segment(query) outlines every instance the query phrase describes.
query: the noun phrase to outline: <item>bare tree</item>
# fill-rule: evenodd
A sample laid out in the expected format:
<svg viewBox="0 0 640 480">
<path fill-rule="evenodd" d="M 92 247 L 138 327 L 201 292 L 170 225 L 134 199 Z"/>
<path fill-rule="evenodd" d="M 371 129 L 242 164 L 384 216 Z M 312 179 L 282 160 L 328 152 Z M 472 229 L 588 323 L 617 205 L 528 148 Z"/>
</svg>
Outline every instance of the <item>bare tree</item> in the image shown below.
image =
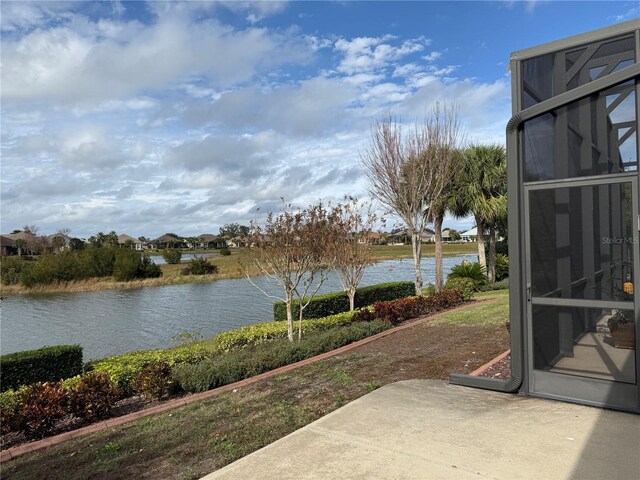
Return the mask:
<svg viewBox="0 0 640 480">
<path fill-rule="evenodd" d="M 371 203 L 366 203 L 359 205 L 358 200 L 347 196 L 345 204 L 338 204 L 332 211 L 330 216 L 331 236 L 330 240 L 327 244 L 327 249 L 330 254 L 332 267 L 349 299 L 350 310 L 353 311 L 355 307 L 355 294 L 358 286 L 361 281 L 366 268 L 374 262 L 371 251 L 375 226 L 378 218 L 373 211 Z"/>
<path fill-rule="evenodd" d="M 404 133 L 402 123 L 397 119 L 390 117 L 376 123 L 373 128 L 371 141 L 368 147 L 361 152 L 361 162 L 369 183 L 371 195 L 380 201 L 390 212 L 399 216 L 410 230 L 416 280 L 416 295 L 422 295 L 423 280 L 420 268 L 421 260 L 421 237 L 426 227 L 433 219 L 434 209 L 427 209 L 428 205 L 438 203 L 440 198 L 444 195 L 453 175 L 456 156 L 454 152 L 461 142 L 463 134 L 458 109 L 455 105 L 437 104 L 421 123 L 415 123 Z"/>
<path fill-rule="evenodd" d="M 327 277 L 327 270 L 322 268 L 324 259 L 323 248 L 328 231 L 327 224 L 327 213 L 322 203 L 297 212 L 291 205 L 284 205 L 282 213 L 276 215 L 269 213 L 263 227 L 252 221 L 249 233 L 245 240 L 245 250 L 249 264 L 242 267 L 250 283 L 268 297 L 283 301 L 286 306 L 289 341 L 293 341 L 293 303 L 295 298 L 299 298 L 298 327 L 298 339 L 302 337 L 302 320 L 304 310 Z M 278 284 L 282 288 L 283 296 L 271 294 L 255 283 L 250 274 L 251 266 L 272 283 Z"/>
</svg>

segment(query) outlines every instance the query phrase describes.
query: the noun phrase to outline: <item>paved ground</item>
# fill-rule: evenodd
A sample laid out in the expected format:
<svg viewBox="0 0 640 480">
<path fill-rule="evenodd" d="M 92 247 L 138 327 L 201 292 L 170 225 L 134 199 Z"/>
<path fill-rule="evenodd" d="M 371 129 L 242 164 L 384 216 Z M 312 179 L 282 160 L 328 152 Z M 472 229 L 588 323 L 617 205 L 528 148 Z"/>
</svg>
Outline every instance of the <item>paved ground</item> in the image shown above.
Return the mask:
<svg viewBox="0 0 640 480">
<path fill-rule="evenodd" d="M 480 479 L 579 479 L 640 480 L 640 416 L 565 403 L 461 387 L 434 380 L 410 380 L 385 386 L 359 399 L 276 442 L 209 475 L 204 479 L 297 479 Z"/>
</svg>

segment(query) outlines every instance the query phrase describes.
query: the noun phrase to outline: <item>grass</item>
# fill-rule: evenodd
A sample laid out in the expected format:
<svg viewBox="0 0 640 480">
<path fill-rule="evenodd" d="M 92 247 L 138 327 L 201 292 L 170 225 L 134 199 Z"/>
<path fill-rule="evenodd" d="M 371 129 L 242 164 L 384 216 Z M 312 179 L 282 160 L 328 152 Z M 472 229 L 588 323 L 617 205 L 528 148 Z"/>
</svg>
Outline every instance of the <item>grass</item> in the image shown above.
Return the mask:
<svg viewBox="0 0 640 480">
<path fill-rule="evenodd" d="M 508 315 L 507 296 L 502 292 L 489 292 L 481 297 L 498 300 L 478 305 L 470 305 L 464 312 L 451 312 L 430 323 L 418 325 L 370 343 L 348 353 L 306 366 L 209 399 L 110 429 L 104 430 L 20 457 L 4 464 L 2 470 L 3 478 L 22 479 L 82 479 L 86 478 L 121 479 L 133 478 L 184 479 L 199 478 L 278 439 L 357 398 L 391 382 L 412 378 L 447 378 L 453 372 L 468 373 L 506 349 L 508 341 L 504 325 Z"/>
<path fill-rule="evenodd" d="M 159 278 L 141 279 L 128 282 L 117 282 L 110 278 L 94 278 L 85 280 L 42 285 L 38 285 L 28 288 L 21 285 L 0 285 L 0 295 L 64 293 L 77 292 L 88 292 L 112 289 L 119 290 L 192 283 L 206 283 L 221 279 L 237 279 L 245 276 L 240 264 L 246 263 L 248 259 L 241 249 L 231 249 L 232 255 L 226 256 L 216 256 L 210 260 L 220 269 L 217 274 L 200 276 L 196 275 L 184 276 L 180 275 L 180 270 L 189 263 L 184 261 L 180 264 L 166 264 L 160 265 L 163 275 Z M 373 247 L 372 254 L 376 261 L 380 261 L 397 258 L 412 258 L 411 245 L 380 245 Z M 442 245 L 444 255 L 454 255 L 475 253 L 478 247 L 472 243 Z M 433 256 L 435 247 L 431 244 L 424 244 L 422 248 L 424 257 Z M 254 268 L 250 273 L 255 276 L 259 273 Z M 196 250 L 195 253 L 211 253 L 211 251 L 200 252 Z M 194 253 L 194 251 L 185 251 L 185 253 Z"/>
</svg>

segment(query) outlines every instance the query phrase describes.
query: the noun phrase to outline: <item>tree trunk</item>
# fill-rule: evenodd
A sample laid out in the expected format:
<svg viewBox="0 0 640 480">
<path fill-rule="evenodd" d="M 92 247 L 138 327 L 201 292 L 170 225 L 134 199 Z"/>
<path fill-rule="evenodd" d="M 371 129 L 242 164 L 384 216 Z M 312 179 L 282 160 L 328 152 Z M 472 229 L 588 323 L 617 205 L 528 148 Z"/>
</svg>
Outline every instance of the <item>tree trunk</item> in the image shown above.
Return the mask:
<svg viewBox="0 0 640 480">
<path fill-rule="evenodd" d="M 356 291 L 355 288 L 351 287 L 347 292 L 347 293 L 349 300 L 350 307 L 350 311 L 354 311 L 355 307 L 355 295 Z"/>
<path fill-rule="evenodd" d="M 421 273 L 421 239 L 419 233 L 412 233 L 412 247 L 414 262 L 414 266 L 416 278 L 415 286 L 416 288 L 416 295 L 421 297 L 423 286 L 423 279 Z"/>
<path fill-rule="evenodd" d="M 492 225 L 489 229 L 490 234 L 489 245 L 488 275 L 489 283 L 495 283 L 496 279 L 496 248 L 495 233 L 495 229 Z"/>
<path fill-rule="evenodd" d="M 442 241 L 442 231 L 443 215 L 437 215 L 434 220 L 435 240 L 435 290 L 437 293 L 442 291 L 444 287 L 443 266 Z"/>
<path fill-rule="evenodd" d="M 290 342 L 293 342 L 294 339 L 293 334 L 293 325 L 292 310 L 291 299 L 287 299 L 286 303 L 287 321 L 287 335 Z"/>
<path fill-rule="evenodd" d="M 478 256 L 478 260 L 481 266 L 486 269 L 487 265 L 486 259 L 484 239 L 484 225 L 482 221 L 476 216 L 477 234 Z"/>
</svg>

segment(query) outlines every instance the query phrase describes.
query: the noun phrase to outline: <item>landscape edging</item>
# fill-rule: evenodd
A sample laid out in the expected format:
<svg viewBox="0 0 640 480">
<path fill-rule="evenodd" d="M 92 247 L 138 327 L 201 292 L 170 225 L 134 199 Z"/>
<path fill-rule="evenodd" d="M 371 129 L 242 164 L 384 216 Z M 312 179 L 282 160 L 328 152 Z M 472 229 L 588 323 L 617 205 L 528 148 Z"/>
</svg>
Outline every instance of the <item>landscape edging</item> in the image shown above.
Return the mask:
<svg viewBox="0 0 640 480">
<path fill-rule="evenodd" d="M 29 453 L 98 431 L 119 426 L 128 422 L 176 408 L 183 407 L 195 402 L 216 396 L 221 393 L 250 385 L 258 381 L 268 378 L 335 356 L 397 332 L 438 318 L 443 315 L 465 309 L 475 305 L 496 301 L 499 299 L 482 299 L 453 308 L 422 317 L 399 326 L 384 331 L 334 350 L 257 375 L 240 381 L 186 397 L 167 401 L 159 405 L 118 417 L 97 422 L 82 428 L 0 451 L 0 463 L 8 461 Z M 486 366 L 487 364 L 471 374 L 471 375 Z"/>
<path fill-rule="evenodd" d="M 469 374 L 471 376 L 480 376 L 486 371 L 493 366 L 505 358 L 512 352 L 509 348 L 508 350 L 502 353 L 493 359 L 483 365 Z"/>
</svg>

